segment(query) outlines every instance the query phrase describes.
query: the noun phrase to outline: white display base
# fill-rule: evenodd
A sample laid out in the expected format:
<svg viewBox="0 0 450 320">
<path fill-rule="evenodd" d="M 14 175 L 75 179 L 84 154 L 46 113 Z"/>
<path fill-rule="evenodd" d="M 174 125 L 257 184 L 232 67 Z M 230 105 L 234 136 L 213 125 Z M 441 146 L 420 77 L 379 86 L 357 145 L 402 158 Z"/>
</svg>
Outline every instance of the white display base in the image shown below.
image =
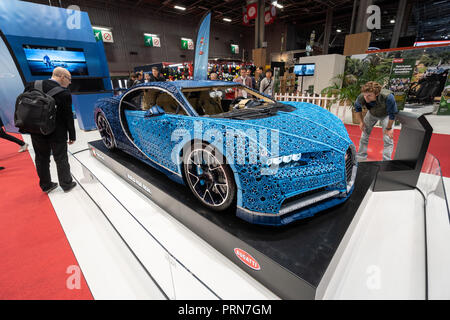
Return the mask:
<svg viewBox="0 0 450 320">
<path fill-rule="evenodd" d="M 403 111 L 410 112 L 417 114 L 432 114 L 437 111 L 438 107 L 439 109 L 439 104 L 429 104 L 425 105 L 423 104 L 419 104 L 415 103 L 417 104 L 406 104 L 403 110 Z"/>
<path fill-rule="evenodd" d="M 142 194 L 90 155 L 88 151 L 83 151 L 69 157 L 72 173 L 82 184 L 67 194 L 59 188 L 48 195 L 50 199 L 88 284 L 95 299 L 275 299 L 277 297 Z M 423 202 L 418 191 L 397 191 L 391 192 L 368 193 L 356 215 L 319 287 L 317 299 L 425 299 L 425 268 Z M 450 229 L 442 204 L 437 201 L 430 205 L 429 215 L 434 214 L 428 220 L 429 298 L 450 299 L 449 278 L 450 259 L 447 254 L 440 258 L 450 242 L 432 235 L 443 234 L 449 237 Z M 69 148 L 72 153 L 86 149 L 87 142 L 99 138 L 97 132 L 84 132 L 77 130 L 77 143 Z M 87 167 L 102 183 L 90 177 L 89 173 L 83 166 Z M 52 160 L 51 168 L 52 176 L 56 178 L 56 169 Z M 446 186 L 450 187 L 449 179 L 445 179 Z M 30 143 L 29 136 L 24 136 L 25 141 Z M 33 151 L 30 147 L 30 154 L 34 160 Z"/>
</svg>

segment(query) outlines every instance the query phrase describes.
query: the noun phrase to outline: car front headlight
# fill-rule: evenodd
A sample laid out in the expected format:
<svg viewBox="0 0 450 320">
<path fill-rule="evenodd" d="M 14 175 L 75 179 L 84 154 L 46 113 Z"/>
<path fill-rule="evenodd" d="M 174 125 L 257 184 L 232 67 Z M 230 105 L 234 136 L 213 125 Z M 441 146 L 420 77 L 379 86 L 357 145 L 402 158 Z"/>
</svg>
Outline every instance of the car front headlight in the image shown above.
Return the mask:
<svg viewBox="0 0 450 320">
<path fill-rule="evenodd" d="M 293 161 L 295 162 L 300 160 L 302 155 L 303 154 L 299 153 L 297 154 L 293 154 L 280 157 L 278 157 L 268 158 L 266 161 L 266 165 L 268 166 L 275 165 L 279 165 L 282 163 L 289 163 Z"/>
</svg>

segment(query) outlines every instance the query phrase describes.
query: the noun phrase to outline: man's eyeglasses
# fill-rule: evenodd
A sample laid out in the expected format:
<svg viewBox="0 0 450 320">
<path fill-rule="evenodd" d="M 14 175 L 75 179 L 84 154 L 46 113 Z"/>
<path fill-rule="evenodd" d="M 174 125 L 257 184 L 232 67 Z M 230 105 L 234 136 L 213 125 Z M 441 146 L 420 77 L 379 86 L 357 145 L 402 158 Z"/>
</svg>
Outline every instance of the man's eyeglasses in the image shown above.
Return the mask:
<svg viewBox="0 0 450 320">
<path fill-rule="evenodd" d="M 72 78 L 65 75 L 63 75 L 63 77 L 70 81 L 72 80 Z"/>
</svg>

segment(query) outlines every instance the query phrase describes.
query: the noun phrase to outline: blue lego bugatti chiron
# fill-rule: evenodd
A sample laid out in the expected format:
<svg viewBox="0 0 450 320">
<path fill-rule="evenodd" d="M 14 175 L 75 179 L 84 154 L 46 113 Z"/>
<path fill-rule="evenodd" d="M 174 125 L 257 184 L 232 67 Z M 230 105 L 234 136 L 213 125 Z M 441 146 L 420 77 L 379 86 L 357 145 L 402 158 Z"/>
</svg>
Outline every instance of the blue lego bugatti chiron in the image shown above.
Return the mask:
<svg viewBox="0 0 450 320">
<path fill-rule="evenodd" d="M 100 100 L 96 103 L 95 120 L 104 143 L 108 149 L 118 148 L 161 171 L 174 181 L 188 186 L 193 195 L 205 206 L 213 210 L 220 211 L 236 209 L 237 216 L 251 223 L 269 225 L 284 225 L 297 220 L 312 216 L 318 212 L 344 202 L 352 194 L 357 168 L 355 149 L 341 120 L 328 111 L 314 104 L 299 102 L 281 102 L 238 83 L 217 81 L 175 81 L 146 83 L 131 88 L 120 96 Z"/>
</svg>

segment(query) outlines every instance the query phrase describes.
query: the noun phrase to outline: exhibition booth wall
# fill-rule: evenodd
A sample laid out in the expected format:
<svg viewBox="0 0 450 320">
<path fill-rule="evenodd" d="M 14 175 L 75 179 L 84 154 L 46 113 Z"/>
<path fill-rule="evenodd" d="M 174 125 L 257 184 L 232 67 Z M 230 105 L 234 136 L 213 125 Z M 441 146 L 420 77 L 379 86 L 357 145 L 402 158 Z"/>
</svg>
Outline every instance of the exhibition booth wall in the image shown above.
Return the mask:
<svg viewBox="0 0 450 320">
<path fill-rule="evenodd" d="M 1 42 L 0 46 L 2 58 L 1 67 L 1 72 L 6 75 L 0 78 L 2 89 L 0 99 L 2 103 L 0 110 L 3 122 L 9 131 L 17 132 L 14 124 L 13 117 L 15 105 L 15 99 L 23 90 L 26 83 L 51 77 L 53 68 L 60 66 L 68 69 L 72 75 L 72 83 L 70 87 L 73 98 L 73 105 L 80 127 L 85 130 L 92 130 L 96 128 L 93 118 L 93 109 L 95 101 L 101 98 L 112 96 L 112 90 L 108 67 L 102 43 L 95 40 L 89 18 L 87 13 L 74 10 L 60 8 L 13 0 L 5 0 L 0 3 L 0 26 Z"/>
<path fill-rule="evenodd" d="M 450 114 L 448 110 L 448 88 L 448 78 L 450 71 L 450 46 L 435 47 L 400 50 L 393 49 L 347 57 L 345 71 L 339 79 L 344 80 L 343 87 L 350 89 L 355 88 L 354 95 L 358 94 L 360 86 L 366 81 L 370 80 L 379 82 L 386 88 L 393 92 L 400 110 L 413 109 L 408 111 L 425 110 L 424 113 L 435 113 L 445 115 Z M 354 101 L 353 96 L 349 95 L 347 99 Z"/>
<path fill-rule="evenodd" d="M 315 75 L 311 76 L 304 76 L 303 83 L 303 92 L 310 86 L 314 86 L 314 93 L 319 94 L 321 93 L 323 89 L 332 85 L 338 75 L 344 73 L 345 61 L 345 56 L 336 54 L 329 55 L 325 55 L 302 57 L 299 59 L 299 63 L 302 64 L 311 63 L 315 64 Z M 299 78 L 299 87 L 302 80 Z"/>
</svg>

